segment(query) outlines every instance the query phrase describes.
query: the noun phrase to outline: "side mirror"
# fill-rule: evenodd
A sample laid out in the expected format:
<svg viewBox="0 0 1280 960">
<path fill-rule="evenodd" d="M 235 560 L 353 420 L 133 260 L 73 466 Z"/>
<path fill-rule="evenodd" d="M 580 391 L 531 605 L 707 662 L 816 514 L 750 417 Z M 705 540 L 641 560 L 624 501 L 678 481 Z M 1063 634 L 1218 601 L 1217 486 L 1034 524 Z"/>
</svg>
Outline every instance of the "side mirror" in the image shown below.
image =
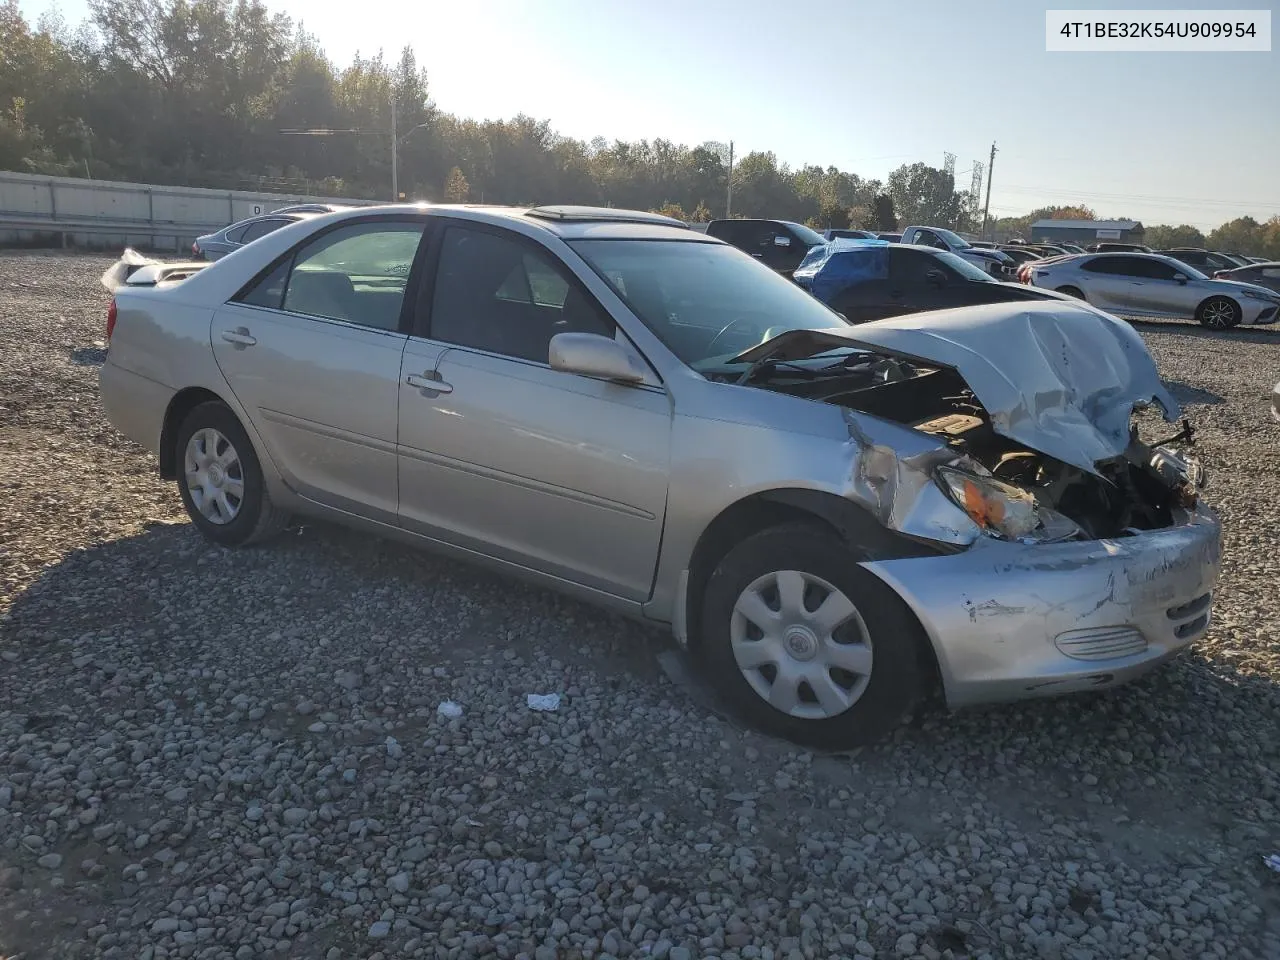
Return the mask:
<svg viewBox="0 0 1280 960">
<path fill-rule="evenodd" d="M 791 240 L 789 237 L 781 235 L 775 235 L 773 241 L 774 245 L 777 247 L 786 248 L 791 246 Z"/>
<path fill-rule="evenodd" d="M 616 382 L 633 384 L 644 382 L 646 374 L 640 363 L 624 346 L 613 339 L 598 334 L 575 332 L 556 334 L 549 343 L 549 363 L 552 369 Z"/>
<path fill-rule="evenodd" d="M 927 272 L 926 277 L 931 284 L 936 287 L 941 287 L 945 285 L 946 281 L 946 275 L 940 270 L 932 269 Z"/>
</svg>

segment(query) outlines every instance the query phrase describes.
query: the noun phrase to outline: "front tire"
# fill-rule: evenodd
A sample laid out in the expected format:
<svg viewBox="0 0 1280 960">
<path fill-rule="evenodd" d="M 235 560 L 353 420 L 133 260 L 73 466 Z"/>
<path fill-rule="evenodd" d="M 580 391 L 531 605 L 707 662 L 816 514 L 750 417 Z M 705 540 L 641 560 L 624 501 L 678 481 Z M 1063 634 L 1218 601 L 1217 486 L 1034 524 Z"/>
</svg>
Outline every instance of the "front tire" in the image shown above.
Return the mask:
<svg viewBox="0 0 1280 960">
<path fill-rule="evenodd" d="M 1079 288 L 1072 286 L 1065 286 L 1057 288 L 1056 292 L 1087 302 L 1085 295 Z"/>
<path fill-rule="evenodd" d="M 1209 329 L 1220 330 L 1229 329 L 1239 324 L 1242 318 L 1242 311 L 1238 304 L 1230 298 L 1225 296 L 1215 296 L 1207 299 L 1198 306 L 1195 316 L 1197 321 L 1203 326 Z"/>
<path fill-rule="evenodd" d="M 288 522 L 289 515 L 275 506 L 265 485 L 260 464 L 248 435 L 232 411 L 221 402 L 207 402 L 195 407 L 184 420 L 176 438 L 175 461 L 178 466 L 178 486 L 187 513 L 203 535 L 214 542 L 226 547 L 241 547 L 266 540 L 282 531 Z"/>
<path fill-rule="evenodd" d="M 711 575 L 702 599 L 701 650 L 711 677 L 730 705 L 760 730 L 806 745 L 829 749 L 843 749 L 879 740 L 897 727 L 921 695 L 920 626 L 900 599 L 886 584 L 859 567 L 852 552 L 832 534 L 817 525 L 802 523 L 775 527 L 753 535 L 730 550 Z"/>
</svg>

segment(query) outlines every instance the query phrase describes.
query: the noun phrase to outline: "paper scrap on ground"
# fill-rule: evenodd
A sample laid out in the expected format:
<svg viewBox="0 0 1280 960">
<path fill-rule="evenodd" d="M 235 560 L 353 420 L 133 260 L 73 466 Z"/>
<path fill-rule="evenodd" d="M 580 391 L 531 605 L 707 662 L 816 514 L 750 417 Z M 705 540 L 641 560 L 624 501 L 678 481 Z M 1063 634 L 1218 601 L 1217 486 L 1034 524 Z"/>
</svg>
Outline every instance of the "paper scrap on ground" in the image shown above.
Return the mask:
<svg viewBox="0 0 1280 960">
<path fill-rule="evenodd" d="M 552 712 L 557 710 L 560 704 L 560 695 L 555 693 L 550 694 L 529 694 L 527 697 L 527 703 L 529 708 L 536 711 Z"/>
<path fill-rule="evenodd" d="M 439 704 L 437 712 L 441 717 L 450 718 L 456 718 L 462 716 L 463 712 L 463 708 L 458 704 L 451 701 L 445 701 Z"/>
<path fill-rule="evenodd" d="M 1264 864 L 1273 871 L 1280 873 L 1280 854 L 1274 854 L 1264 857 L 1263 860 Z"/>
</svg>

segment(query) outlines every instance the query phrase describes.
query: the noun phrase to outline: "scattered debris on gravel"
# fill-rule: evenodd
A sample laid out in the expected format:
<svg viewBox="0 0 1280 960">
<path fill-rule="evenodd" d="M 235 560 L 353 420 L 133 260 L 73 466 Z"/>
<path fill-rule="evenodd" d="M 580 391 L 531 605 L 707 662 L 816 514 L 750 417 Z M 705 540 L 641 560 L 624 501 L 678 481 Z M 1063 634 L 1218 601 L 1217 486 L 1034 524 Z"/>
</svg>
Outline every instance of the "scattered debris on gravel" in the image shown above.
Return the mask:
<svg viewBox="0 0 1280 960">
<path fill-rule="evenodd" d="M 850 756 L 820 756 L 737 729 L 686 695 L 658 666 L 662 635 L 537 590 L 404 548 L 309 521 L 263 549 L 229 553 L 203 542 L 182 514 L 176 489 L 156 479 L 154 460 L 105 424 L 95 392 L 106 298 L 97 281 L 108 259 L 81 255 L 0 253 L 0 954 L 36 958 L 624 958 L 1157 958 L 1280 957 L 1280 878 L 1264 860 L 1280 846 L 1280 429 L 1269 419 L 1267 394 L 1280 374 L 1280 336 L 1264 330 L 1209 334 L 1187 324 L 1142 328 L 1164 372 L 1187 403 L 1226 530 L 1225 571 L 1209 636 L 1188 656 L 1120 691 L 953 715 L 927 711 L 888 744 Z"/>
</svg>

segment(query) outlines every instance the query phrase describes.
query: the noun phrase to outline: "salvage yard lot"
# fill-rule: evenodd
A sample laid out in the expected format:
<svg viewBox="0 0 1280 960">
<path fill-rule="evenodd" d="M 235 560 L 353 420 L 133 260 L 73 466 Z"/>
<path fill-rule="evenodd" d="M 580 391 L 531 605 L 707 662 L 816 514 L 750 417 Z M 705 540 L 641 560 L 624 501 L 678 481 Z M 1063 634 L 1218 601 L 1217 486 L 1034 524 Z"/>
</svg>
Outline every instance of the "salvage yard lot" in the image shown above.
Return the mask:
<svg viewBox="0 0 1280 960">
<path fill-rule="evenodd" d="M 1264 330 L 1211 334 L 1185 323 L 1141 328 L 1192 422 L 1225 528 L 1224 574 L 1209 635 L 1179 662 L 1116 692 L 949 715 L 929 708 L 889 743 L 851 756 L 820 756 L 740 730 L 692 702 L 656 665 L 665 635 L 462 565 L 312 522 L 261 549 L 231 553 L 209 546 L 186 521 L 175 488 L 156 479 L 154 461 L 105 423 L 96 398 L 107 257 L 0 253 L 0 956 L 47 957 L 579 957 L 1280 957 L 1280 879 L 1261 860 L 1280 849 L 1280 434 L 1265 400 L 1280 372 L 1280 335 Z M 561 693 L 558 712 L 530 712 L 527 693 Z M 445 699 L 464 707 L 457 720 L 436 714 Z"/>
</svg>

